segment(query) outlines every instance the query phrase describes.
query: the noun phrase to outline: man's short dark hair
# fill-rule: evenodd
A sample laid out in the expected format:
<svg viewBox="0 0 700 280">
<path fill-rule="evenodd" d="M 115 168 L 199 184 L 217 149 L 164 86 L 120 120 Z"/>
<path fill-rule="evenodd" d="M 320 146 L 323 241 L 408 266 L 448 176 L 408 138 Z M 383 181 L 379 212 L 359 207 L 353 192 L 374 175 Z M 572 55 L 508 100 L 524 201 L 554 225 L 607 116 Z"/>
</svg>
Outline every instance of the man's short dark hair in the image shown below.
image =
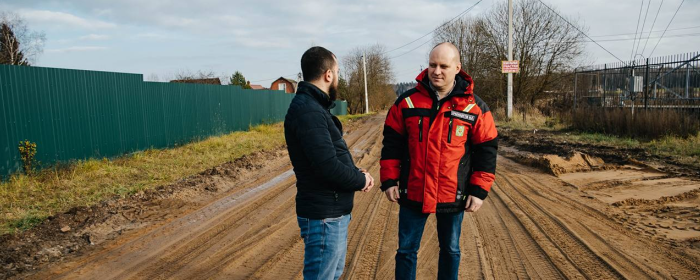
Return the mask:
<svg viewBox="0 0 700 280">
<path fill-rule="evenodd" d="M 328 50 L 322 47 L 318 46 L 314 46 L 309 49 L 302 55 L 301 62 L 301 67 L 303 75 L 303 79 L 306 81 L 313 81 L 318 79 L 328 70 L 332 69 L 336 63 L 334 54 Z"/>
</svg>

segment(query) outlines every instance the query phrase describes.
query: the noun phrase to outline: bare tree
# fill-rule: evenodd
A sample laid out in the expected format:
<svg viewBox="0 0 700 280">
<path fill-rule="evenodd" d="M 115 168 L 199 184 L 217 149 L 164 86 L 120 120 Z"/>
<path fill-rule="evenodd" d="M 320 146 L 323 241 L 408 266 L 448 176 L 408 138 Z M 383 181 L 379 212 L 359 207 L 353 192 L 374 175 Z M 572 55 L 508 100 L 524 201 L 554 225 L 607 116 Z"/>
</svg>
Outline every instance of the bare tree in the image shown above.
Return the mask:
<svg viewBox="0 0 700 280">
<path fill-rule="evenodd" d="M 201 70 L 197 71 L 198 72 L 193 72 L 189 70 L 180 70 L 174 74 L 174 80 L 186 80 L 205 79 L 218 78 L 217 74 L 210 70 L 205 71 Z"/>
<path fill-rule="evenodd" d="M 520 61 L 520 72 L 514 76 L 514 100 L 516 104 L 524 104 L 535 105 L 536 101 L 550 97 L 570 71 L 577 65 L 583 56 L 584 44 L 583 35 L 563 19 L 536 0 L 515 1 L 513 18 L 514 34 L 514 59 Z M 492 104 L 505 104 L 506 76 L 500 72 L 500 62 L 507 59 L 508 10 L 506 2 L 500 2 L 489 11 L 476 18 L 461 18 L 446 25 L 436 32 L 433 39 L 437 42 L 449 41 L 456 45 L 462 55 L 463 68 L 475 79 L 475 92 Z M 567 19 L 580 29 L 585 30 L 576 20 Z"/>
<path fill-rule="evenodd" d="M 352 114 L 364 112 L 365 105 L 364 90 L 364 77 L 362 61 L 362 54 L 366 54 L 367 81 L 369 105 L 371 111 L 378 111 L 388 108 L 396 98 L 392 85 L 394 78 L 391 63 L 386 55 L 384 46 L 380 45 L 375 45 L 371 46 L 354 48 L 348 55 L 343 58 L 342 67 L 344 84 L 339 89 L 339 97 L 348 102 L 348 112 Z"/>
<path fill-rule="evenodd" d="M 0 63 L 5 64 L 25 65 L 34 64 L 38 56 L 43 52 L 43 48 L 46 38 L 44 32 L 30 31 L 23 19 L 15 13 L 9 12 L 0 12 L 0 59 Z"/>
</svg>

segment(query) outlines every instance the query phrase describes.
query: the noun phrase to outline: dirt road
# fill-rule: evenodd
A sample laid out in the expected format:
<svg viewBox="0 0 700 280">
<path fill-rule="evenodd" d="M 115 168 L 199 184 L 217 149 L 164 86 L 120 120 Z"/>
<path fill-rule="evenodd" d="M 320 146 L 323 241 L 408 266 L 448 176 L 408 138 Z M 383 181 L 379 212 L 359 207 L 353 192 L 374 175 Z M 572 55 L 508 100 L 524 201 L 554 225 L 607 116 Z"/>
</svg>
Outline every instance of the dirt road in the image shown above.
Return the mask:
<svg viewBox="0 0 700 280">
<path fill-rule="evenodd" d="M 700 275 L 700 249 L 691 246 L 670 244 L 661 232 L 653 232 L 626 222 L 624 218 L 627 210 L 597 198 L 576 185 L 575 178 L 562 179 L 499 155 L 496 184 L 479 213 L 465 215 L 461 241 L 462 253 L 460 279 L 572 278 L 595 279 L 627 278 L 632 279 L 698 279 Z M 28 277 L 39 279 L 301 279 L 303 256 L 303 242 L 300 238 L 294 210 L 295 181 L 286 153 L 280 153 L 279 157 L 266 161 L 265 166 L 234 186 L 221 187 L 228 190 L 216 200 L 155 226 L 133 231 L 81 256 L 49 267 Z M 350 226 L 347 263 L 343 279 L 393 279 L 394 256 L 397 245 L 398 205 L 387 201 L 382 193 L 376 189 L 370 193 L 358 193 Z M 358 165 L 367 169 L 378 179 L 383 114 L 366 118 L 345 136 Z M 418 279 L 432 279 L 436 277 L 438 250 L 435 220 L 432 216 L 427 224 L 419 256 Z M 700 236 L 700 229 L 688 227 L 689 234 Z M 697 206 L 689 206 L 691 215 L 700 213 Z"/>
</svg>

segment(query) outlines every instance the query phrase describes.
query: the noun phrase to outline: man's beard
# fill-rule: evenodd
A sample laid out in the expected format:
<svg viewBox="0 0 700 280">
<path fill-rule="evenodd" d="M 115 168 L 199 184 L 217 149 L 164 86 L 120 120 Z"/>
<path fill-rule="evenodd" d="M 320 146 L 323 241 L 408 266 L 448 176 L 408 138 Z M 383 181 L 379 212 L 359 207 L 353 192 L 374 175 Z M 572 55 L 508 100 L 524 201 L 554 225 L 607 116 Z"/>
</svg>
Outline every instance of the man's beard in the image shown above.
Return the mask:
<svg viewBox="0 0 700 280">
<path fill-rule="evenodd" d="M 329 89 L 329 93 L 330 101 L 334 101 L 337 99 L 338 83 L 336 79 L 336 82 L 330 85 Z"/>
</svg>

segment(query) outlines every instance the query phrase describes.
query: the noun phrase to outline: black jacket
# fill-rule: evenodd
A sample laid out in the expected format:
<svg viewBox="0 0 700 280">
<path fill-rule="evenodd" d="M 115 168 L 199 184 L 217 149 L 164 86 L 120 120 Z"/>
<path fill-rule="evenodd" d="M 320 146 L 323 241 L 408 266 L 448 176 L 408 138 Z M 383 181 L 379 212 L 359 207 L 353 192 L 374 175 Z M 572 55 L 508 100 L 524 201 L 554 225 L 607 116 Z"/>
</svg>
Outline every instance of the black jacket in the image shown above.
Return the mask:
<svg viewBox="0 0 700 280">
<path fill-rule="evenodd" d="M 297 180 L 296 212 L 298 216 L 313 219 L 333 218 L 350 213 L 353 206 L 354 192 L 362 189 L 365 184 L 365 176 L 354 164 L 346 143 L 343 138 L 342 125 L 337 117 L 333 116 L 329 110 L 333 104 L 328 95 L 312 84 L 300 81 L 296 95 L 292 101 L 285 118 L 284 127 L 287 146 Z"/>
</svg>

